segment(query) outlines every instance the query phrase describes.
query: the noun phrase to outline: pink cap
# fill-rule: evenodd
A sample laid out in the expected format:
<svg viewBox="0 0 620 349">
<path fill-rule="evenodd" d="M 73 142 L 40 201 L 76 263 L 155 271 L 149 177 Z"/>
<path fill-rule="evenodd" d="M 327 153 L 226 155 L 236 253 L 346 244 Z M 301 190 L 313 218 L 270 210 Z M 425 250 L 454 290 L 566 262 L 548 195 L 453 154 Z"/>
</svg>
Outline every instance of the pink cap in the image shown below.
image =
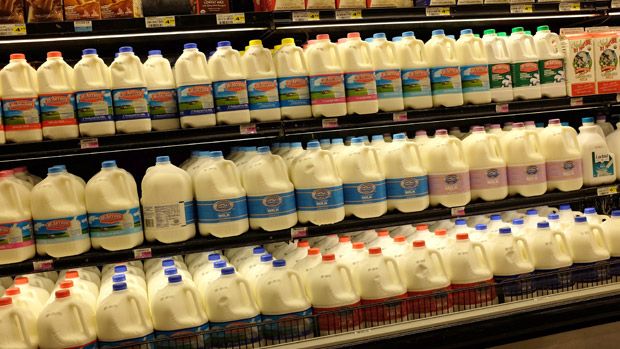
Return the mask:
<svg viewBox="0 0 620 349">
<path fill-rule="evenodd" d="M 316 36 L 316 40 L 330 40 L 330 38 L 329 34 L 319 34 Z"/>
<path fill-rule="evenodd" d="M 423 240 L 416 240 L 414 241 L 413 242 L 413 247 L 424 247 L 425 245 L 425 241 Z"/>
<path fill-rule="evenodd" d="M 381 251 L 381 247 L 374 247 L 369 249 L 369 254 L 372 255 L 381 254 L 382 250 Z"/>
<path fill-rule="evenodd" d="M 339 38 L 337 41 L 338 44 L 341 44 L 347 41 L 349 39 L 345 38 Z"/>
<path fill-rule="evenodd" d="M 419 130 L 415 132 L 415 136 L 426 136 L 427 134 L 428 133 L 424 130 Z"/>
<path fill-rule="evenodd" d="M 527 126 L 535 126 L 535 122 L 533 121 L 526 121 L 523 123 Z"/>
<path fill-rule="evenodd" d="M 484 132 L 485 130 L 483 126 L 473 126 L 472 129 L 473 132 Z"/>
<path fill-rule="evenodd" d="M 548 124 L 552 125 L 551 124 L 557 125 L 555 124 L 561 124 L 561 120 L 559 119 L 552 119 L 548 121 Z"/>
<path fill-rule="evenodd" d="M 513 123 L 512 126 L 514 128 L 520 128 L 524 127 L 524 123 L 520 122 L 516 122 L 518 123 Z"/>
<path fill-rule="evenodd" d="M 55 58 L 62 57 L 62 53 L 59 51 L 49 51 L 47 54 L 47 58 Z"/>
<path fill-rule="evenodd" d="M 491 124 L 490 128 L 493 129 L 501 129 L 501 125 L 499 124 Z"/>
<path fill-rule="evenodd" d="M 360 38 L 360 33 L 358 32 L 352 32 L 347 34 L 347 38 Z"/>
</svg>

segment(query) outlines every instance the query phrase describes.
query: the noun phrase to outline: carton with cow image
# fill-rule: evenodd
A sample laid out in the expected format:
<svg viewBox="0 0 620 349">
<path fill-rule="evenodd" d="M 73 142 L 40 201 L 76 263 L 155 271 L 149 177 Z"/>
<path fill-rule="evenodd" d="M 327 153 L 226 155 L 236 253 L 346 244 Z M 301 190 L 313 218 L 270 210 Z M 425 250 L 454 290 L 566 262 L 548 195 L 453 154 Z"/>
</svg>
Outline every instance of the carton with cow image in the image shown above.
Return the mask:
<svg viewBox="0 0 620 349">
<path fill-rule="evenodd" d="M 561 46 L 565 57 L 566 81 L 567 85 L 567 94 L 572 97 L 592 95 L 596 93 L 596 88 L 595 59 L 593 38 L 592 34 L 585 32 L 582 27 L 580 32 L 572 31 L 562 34 L 562 42 Z"/>
</svg>

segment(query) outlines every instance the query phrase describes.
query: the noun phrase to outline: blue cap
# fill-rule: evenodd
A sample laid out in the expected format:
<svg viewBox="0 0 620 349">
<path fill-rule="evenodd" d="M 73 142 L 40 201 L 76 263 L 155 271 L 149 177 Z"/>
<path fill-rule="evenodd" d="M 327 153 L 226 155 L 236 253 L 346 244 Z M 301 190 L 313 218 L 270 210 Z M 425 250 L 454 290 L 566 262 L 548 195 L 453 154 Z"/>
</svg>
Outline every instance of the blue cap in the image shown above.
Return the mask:
<svg viewBox="0 0 620 349">
<path fill-rule="evenodd" d="M 520 218 L 515 218 L 517 219 L 513 219 L 512 224 L 515 225 L 522 225 L 524 224 L 524 220 Z"/>
<path fill-rule="evenodd" d="M 374 33 L 373 36 L 374 39 L 384 39 L 386 38 L 386 34 L 384 33 Z"/>
<path fill-rule="evenodd" d="M 114 55 L 115 59 L 116 58 L 120 55 L 119 54 L 117 51 Z"/>
<path fill-rule="evenodd" d="M 156 158 L 156 163 L 169 163 L 170 161 L 170 160 L 169 156 L 159 156 L 157 157 Z"/>
<path fill-rule="evenodd" d="M 587 218 L 584 216 L 577 216 L 577 218 L 576 216 L 574 220 L 575 222 L 576 223 L 582 223 L 587 222 Z"/>
<path fill-rule="evenodd" d="M 540 128 L 544 128 L 544 123 L 540 122 L 538 122 L 534 124 L 537 126 L 535 127 Z"/>
<path fill-rule="evenodd" d="M 127 288 L 127 283 L 123 282 L 119 282 L 121 283 L 114 283 L 113 286 L 113 291 L 119 291 L 126 290 Z"/>
<path fill-rule="evenodd" d="M 200 151 L 195 150 L 191 152 L 191 156 L 194 157 L 198 156 Z"/>
<path fill-rule="evenodd" d="M 102 168 L 113 168 L 117 167 L 116 161 L 114 160 L 110 160 L 102 162 Z"/>
<path fill-rule="evenodd" d="M 280 142 L 280 147 L 283 148 L 290 148 L 290 142 L 282 142 L 281 144 Z"/>
<path fill-rule="evenodd" d="M 212 151 L 210 152 L 209 153 L 209 157 L 212 158 L 223 158 L 223 152 L 221 151 Z"/>
<path fill-rule="evenodd" d="M 432 36 L 439 35 L 445 35 L 445 33 L 443 29 L 437 29 L 432 31 Z"/>
<path fill-rule="evenodd" d="M 217 43 L 217 47 L 229 47 L 231 46 L 231 42 L 229 41 L 220 41 Z"/>
<path fill-rule="evenodd" d="M 284 260 L 274 260 L 273 263 L 273 267 L 285 267 L 286 265 L 286 261 Z"/>
<path fill-rule="evenodd" d="M 466 225 L 467 223 L 465 219 L 457 219 L 455 222 L 456 225 Z"/>
<path fill-rule="evenodd" d="M 545 221 L 542 221 L 537 223 L 537 227 L 541 229 L 549 228 L 549 222 Z"/>
<path fill-rule="evenodd" d="M 406 135 L 403 133 L 397 133 L 399 134 L 394 134 L 393 137 L 394 140 L 402 140 L 406 139 Z"/>
<path fill-rule="evenodd" d="M 594 118 L 590 117 L 585 117 L 583 118 L 582 119 L 582 123 L 592 123 L 594 122 Z"/>
<path fill-rule="evenodd" d="M 116 265 L 118 266 L 114 266 L 114 272 L 117 273 L 123 273 L 127 272 L 127 266 L 125 265 Z"/>
<path fill-rule="evenodd" d="M 133 48 L 130 46 L 124 46 L 119 48 L 119 53 L 132 52 L 133 52 Z"/>
<path fill-rule="evenodd" d="M 407 31 L 402 33 L 402 37 L 415 37 L 415 33 L 412 31 Z"/>
<path fill-rule="evenodd" d="M 253 249 L 253 254 L 263 254 L 265 253 L 265 249 L 262 247 L 256 247 L 254 248 Z"/>
<path fill-rule="evenodd" d="M 93 48 L 88 48 L 83 50 L 82 49 L 82 54 L 84 55 L 97 54 L 97 50 Z"/>
<path fill-rule="evenodd" d="M 198 157 L 208 157 L 210 156 L 210 152 L 208 151 L 199 151 L 198 153 Z"/>
<path fill-rule="evenodd" d="M 372 135 L 372 141 L 384 141 L 384 139 L 383 135 Z"/>
<path fill-rule="evenodd" d="M 235 269 L 232 267 L 226 267 L 221 269 L 221 275 L 228 275 L 233 274 L 235 273 Z"/>
<path fill-rule="evenodd" d="M 487 225 L 485 224 L 476 224 L 475 229 L 479 231 L 481 230 L 485 230 L 487 229 Z"/>
<path fill-rule="evenodd" d="M 48 174 L 52 174 L 64 172 L 62 171 L 64 170 L 56 166 L 54 166 L 49 168 L 48 169 Z"/>
<path fill-rule="evenodd" d="M 561 125 L 564 126 L 569 126 L 570 125 L 569 122 L 561 122 Z"/>
<path fill-rule="evenodd" d="M 320 142 L 320 144 L 331 144 L 330 139 L 321 139 Z"/>
<path fill-rule="evenodd" d="M 262 146 L 257 148 L 257 152 L 261 154 L 265 154 L 270 153 L 270 147 L 268 146 Z"/>
<path fill-rule="evenodd" d="M 612 217 L 620 217 L 620 210 L 613 210 L 611 214 Z"/>
<path fill-rule="evenodd" d="M 373 43 L 371 42 L 375 39 L 373 38 L 367 38 L 363 40 L 366 41 L 364 42 Z"/>
<path fill-rule="evenodd" d="M 358 138 L 360 138 L 365 142 L 369 142 L 369 137 L 365 135 L 360 137 Z"/>
<path fill-rule="evenodd" d="M 453 39 L 455 39 L 455 36 L 453 35 L 447 35 L 446 37 Z"/>
<path fill-rule="evenodd" d="M 53 166 L 56 167 L 64 171 L 66 170 L 66 165 L 62 164 L 57 165 Z"/>
<path fill-rule="evenodd" d="M 260 256 L 260 261 L 263 262 L 270 262 L 273 258 L 271 254 L 264 254 Z"/>
<path fill-rule="evenodd" d="M 526 211 L 526 215 L 537 215 L 538 213 L 539 212 L 535 209 L 529 209 Z"/>
<path fill-rule="evenodd" d="M 509 227 L 503 227 L 499 229 L 499 233 L 502 234 L 510 234 L 511 232 L 511 228 Z"/>
<path fill-rule="evenodd" d="M 572 210 L 570 204 L 563 204 L 559 206 L 559 209 L 562 210 Z"/>
<path fill-rule="evenodd" d="M 154 55 L 159 55 L 163 54 L 161 52 L 161 50 L 149 50 L 148 53 L 149 56 Z"/>
<path fill-rule="evenodd" d="M 174 266 L 175 264 L 173 259 L 165 259 L 164 261 L 163 259 L 161 263 L 163 267 L 167 267 Z"/>
<path fill-rule="evenodd" d="M 195 49 L 197 48 L 197 44 L 195 43 L 187 43 L 183 45 L 184 49 Z"/>
<path fill-rule="evenodd" d="M 165 268 L 164 271 L 164 275 L 168 276 L 177 274 L 178 273 L 178 269 L 176 267 L 172 267 L 170 268 Z"/>
<path fill-rule="evenodd" d="M 548 219 L 551 220 L 557 220 L 559 219 L 559 215 L 554 213 L 552 213 L 548 215 Z"/>
<path fill-rule="evenodd" d="M 208 261 L 216 261 L 221 259 L 221 255 L 217 253 L 212 253 L 214 254 L 209 254 L 208 257 Z"/>
<path fill-rule="evenodd" d="M 291 144 L 291 148 L 302 148 L 302 143 L 300 142 L 292 142 Z"/>
<path fill-rule="evenodd" d="M 334 144 L 344 144 L 344 140 L 341 138 L 333 138 L 335 139 L 331 139 L 331 143 Z"/>
<path fill-rule="evenodd" d="M 182 276 L 177 274 L 168 277 L 168 282 L 171 283 L 178 283 L 182 281 Z"/>
<path fill-rule="evenodd" d="M 597 213 L 595 208 L 593 207 L 587 207 L 589 208 L 585 208 L 584 211 L 585 214 L 595 214 Z"/>
<path fill-rule="evenodd" d="M 123 274 L 116 274 L 112 276 L 112 281 L 115 283 L 122 282 L 126 281 L 126 276 Z"/>
<path fill-rule="evenodd" d="M 490 216 L 490 220 L 493 221 L 501 221 L 501 215 L 497 214 L 494 214 Z"/>
<path fill-rule="evenodd" d="M 351 139 L 351 143 L 354 144 L 360 144 L 364 143 L 364 142 L 363 138 L 359 137 L 355 137 Z"/>
<path fill-rule="evenodd" d="M 226 267 L 227 263 L 225 261 L 221 260 L 220 261 L 216 261 L 213 265 L 214 268 L 217 269 L 223 268 Z"/>
<path fill-rule="evenodd" d="M 392 42 L 397 42 L 402 40 L 402 37 L 401 36 L 397 36 L 392 38 Z"/>
<path fill-rule="evenodd" d="M 307 148 L 310 149 L 315 149 L 320 148 L 320 143 L 318 141 L 314 140 L 307 143 Z"/>
<path fill-rule="evenodd" d="M 473 33 L 472 29 L 462 29 L 460 32 L 461 35 L 473 34 Z"/>
</svg>

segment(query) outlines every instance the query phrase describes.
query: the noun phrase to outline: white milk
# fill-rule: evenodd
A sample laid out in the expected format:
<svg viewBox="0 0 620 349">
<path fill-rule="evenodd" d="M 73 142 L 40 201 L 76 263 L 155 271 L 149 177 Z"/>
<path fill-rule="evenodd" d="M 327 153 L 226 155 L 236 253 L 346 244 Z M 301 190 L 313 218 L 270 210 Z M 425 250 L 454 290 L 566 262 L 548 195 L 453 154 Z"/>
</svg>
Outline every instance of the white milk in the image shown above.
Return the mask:
<svg viewBox="0 0 620 349">
<path fill-rule="evenodd" d="M 39 345 L 36 323 L 37 319 L 29 312 L 25 312 L 19 307 L 13 303 L 11 297 L 0 297 L 0 346 L 4 348 L 25 349 L 37 349 Z"/>
<path fill-rule="evenodd" d="M 245 75 L 247 79 L 247 88 L 249 100 L 249 106 L 251 119 L 259 122 L 276 121 L 281 119 L 276 68 L 274 64 L 270 50 L 263 47 L 261 40 L 250 40 L 249 47 L 241 58 L 241 64 Z"/>
<path fill-rule="evenodd" d="M 198 50 L 197 45 L 193 43 L 184 44 L 184 51 L 175 63 L 174 74 L 175 74 L 180 121 L 183 128 L 212 126 L 216 124 L 213 93 L 207 60 L 205 54 Z"/>
<path fill-rule="evenodd" d="M 308 46 L 305 52 L 306 60 L 308 67 L 309 81 L 312 109 L 312 115 L 315 117 L 332 117 L 341 116 L 347 114 L 347 108 L 343 70 L 338 54 L 336 44 L 330 42 L 328 34 L 319 34 L 316 41 Z"/>
<path fill-rule="evenodd" d="M 33 189 L 31 188 L 42 180 L 41 178 L 28 172 L 28 170 L 26 166 L 21 166 L 19 167 L 13 168 L 13 172 L 15 177 L 20 180 L 26 182 L 29 189 Z"/>
<path fill-rule="evenodd" d="M 76 270 L 70 270 L 65 274 L 64 278 L 59 278 L 56 285 L 55 290 L 62 288 L 68 288 L 73 292 L 74 296 L 82 299 L 95 310 L 96 302 L 99 290 L 96 284 L 84 278 L 80 277 L 80 271 Z M 51 298 L 48 303 L 52 301 Z"/>
<path fill-rule="evenodd" d="M 465 157 L 469 166 L 469 170 L 471 190 L 471 199 L 474 200 L 481 198 L 486 201 L 503 200 L 508 194 L 508 189 L 506 167 L 506 163 L 502 156 L 499 138 L 495 135 L 485 132 L 483 127 L 479 126 L 475 126 L 472 131 L 471 135 L 465 138 L 462 142 Z"/>
<path fill-rule="evenodd" d="M 135 276 L 135 275 L 124 273 L 117 274 L 113 274 L 107 278 L 102 279 L 101 287 L 97 301 L 97 304 L 100 304 L 102 300 L 114 291 L 113 285 L 117 283 L 126 283 L 128 288 L 141 294 L 145 297 L 147 297 L 147 288 L 145 280 Z"/>
<path fill-rule="evenodd" d="M 596 118 L 596 124 L 602 129 L 605 136 L 607 136 L 614 131 L 614 126 L 609 122 L 607 120 L 605 115 L 597 115 Z"/>
<path fill-rule="evenodd" d="M 0 84 L 2 100 L 2 116 L 4 127 L 5 137 L 7 142 L 23 142 L 42 141 L 42 136 L 39 112 L 38 90 L 37 73 L 26 60 L 24 54 L 11 54 L 9 63 L 0 72 Z"/>
<path fill-rule="evenodd" d="M 579 134 L 577 137 L 581 150 L 581 154 L 583 169 L 583 184 L 586 186 L 591 186 L 609 183 L 613 183 L 616 179 L 617 173 L 617 165 L 614 150 L 609 149 L 604 137 L 601 129 L 593 123 L 593 118 L 582 118 L 583 125 L 579 127 Z"/>
<path fill-rule="evenodd" d="M 159 50 L 151 50 L 147 59 L 144 63 L 144 69 L 148 92 L 148 105 L 153 130 L 158 131 L 175 129 L 179 129 L 179 118 L 177 104 L 177 93 L 174 75 L 168 59 L 164 58 Z"/>
<path fill-rule="evenodd" d="M 537 231 L 533 234 L 528 235 L 528 243 L 533 259 L 536 270 L 547 270 L 558 269 L 570 266 L 572 263 L 572 259 L 565 235 L 561 232 L 557 230 L 552 230 L 549 226 L 549 222 L 539 222 L 537 225 Z"/>
<path fill-rule="evenodd" d="M 195 236 L 196 230 L 194 215 L 194 203 L 192 179 L 187 172 L 171 164 L 168 156 L 161 156 L 156 158 L 156 166 L 148 168 L 141 184 L 141 202 L 144 218 L 144 231 L 147 241 L 157 240 L 164 243 L 171 243 L 185 241 Z"/>
<path fill-rule="evenodd" d="M 404 109 L 402 81 L 401 76 L 401 69 L 396 50 L 396 45 L 392 42 L 386 39 L 385 33 L 375 33 L 370 44 L 370 52 L 375 72 L 375 76 L 379 109 L 386 112 L 395 111 L 400 111 Z"/>
<path fill-rule="evenodd" d="M 17 285 L 17 280 L 21 277 L 27 279 L 27 283 L 32 286 L 41 288 L 45 290 L 49 293 L 51 293 L 54 287 L 54 283 L 55 283 L 58 277 L 58 272 L 48 272 L 44 273 L 29 274 L 20 276 L 15 278 L 16 283 Z M 13 282 L 11 279 L 11 284 L 7 285 L 8 288 Z"/>
<path fill-rule="evenodd" d="M 461 35 L 456 43 L 456 53 L 460 68 L 463 98 L 465 104 L 482 104 L 491 102 L 491 97 L 487 54 L 485 46 L 481 38 L 474 37 L 472 29 L 465 29 L 460 32 Z"/>
<path fill-rule="evenodd" d="M 495 236 L 488 245 L 488 255 L 494 276 L 514 276 L 529 273 L 534 271 L 533 258 L 530 254 L 530 248 L 524 237 L 514 237 L 509 227 L 502 227 L 499 231 L 499 235 Z"/>
<path fill-rule="evenodd" d="M 229 266 L 225 261 L 221 260 L 212 263 L 214 264 L 204 265 L 195 271 L 193 275 L 193 279 L 196 283 L 196 287 L 201 295 L 201 299 L 204 300 L 206 288 L 214 281 L 219 277 L 221 273 L 221 269 Z"/>
<path fill-rule="evenodd" d="M 580 216 L 575 218 L 575 224 L 567 230 L 565 234 L 568 246 L 574 263 L 590 263 L 610 259 L 610 254 L 606 242 L 603 235 L 603 229 L 598 225 L 592 226 L 588 224 L 586 217 Z"/>
<path fill-rule="evenodd" d="M 133 176 L 126 171 L 117 167 L 115 161 L 104 161 L 100 172 L 91 178 L 87 183 L 85 192 L 86 206 L 88 212 L 91 241 L 94 248 L 101 248 L 113 251 L 131 248 L 141 244 L 144 240 L 139 199 L 137 191 L 137 186 Z"/>
<path fill-rule="evenodd" d="M 34 257 L 35 249 L 34 238 L 32 228 L 31 214 L 30 191 L 24 186 L 20 184 L 18 180 L 13 177 L 13 172 L 9 170 L 7 171 L 0 171 L 0 264 L 16 263 Z"/>
<path fill-rule="evenodd" d="M 303 49 L 295 45 L 294 39 L 290 38 L 284 38 L 280 49 L 274 54 L 273 58 L 278 78 L 278 87 L 282 118 L 295 119 L 300 119 L 312 117 L 308 77 L 308 72 L 305 60 Z"/>
<path fill-rule="evenodd" d="M 425 109 L 433 107 L 433 101 L 431 92 L 430 71 L 424 47 L 424 42 L 416 38 L 413 32 L 410 31 L 402 33 L 402 39 L 396 42 L 396 53 L 401 72 L 401 76 L 404 106 L 405 108 L 420 109 Z"/>
<path fill-rule="evenodd" d="M 21 294 L 32 300 L 32 299 L 41 304 L 45 304 L 49 298 L 51 289 L 50 291 L 42 287 L 39 287 L 36 282 L 36 280 L 33 276 L 32 278 L 34 282 L 30 285 L 30 278 L 22 276 L 23 277 L 16 277 L 13 287 L 19 288 Z"/>
<path fill-rule="evenodd" d="M 39 103 L 43 136 L 48 139 L 66 139 L 78 137 L 78 130 L 75 107 L 74 88 L 74 74 L 73 69 L 64 61 L 60 52 L 56 51 L 47 52 L 47 60 L 37 69 L 37 76 L 39 87 Z"/>
<path fill-rule="evenodd" d="M 601 224 L 601 228 L 603 229 L 603 235 L 605 239 L 606 245 L 611 257 L 620 257 L 620 227 L 619 223 L 620 217 L 620 211 L 614 210 L 611 215 L 610 219 L 609 219 Z"/>
<path fill-rule="evenodd" d="M 486 29 L 482 38 L 486 50 L 488 63 L 491 98 L 492 102 L 504 102 L 513 100 L 511 59 L 506 42 L 497 35 L 494 29 Z"/>
<path fill-rule="evenodd" d="M 515 99 L 537 99 L 541 98 L 540 78 L 540 74 L 538 66 L 538 58 L 533 37 L 525 33 L 523 27 L 514 27 L 507 42 L 512 62 L 512 73 L 513 93 Z"/>
<path fill-rule="evenodd" d="M 54 300 L 50 303 L 46 305 L 38 319 L 37 324 L 37 328 L 39 335 L 39 347 L 42 349 L 53 349 L 76 348 L 93 349 L 97 348 L 97 338 L 95 312 L 92 307 L 83 300 L 74 296 L 69 289 L 65 289 L 56 291 Z"/>
<path fill-rule="evenodd" d="M 341 64 L 344 72 L 345 88 L 348 114 L 361 114 L 359 115 L 378 113 L 377 92 L 373 64 L 370 54 L 370 49 L 368 43 L 362 40 L 359 33 L 348 33 L 347 38 L 343 43 L 338 45 L 338 51 Z"/>
<path fill-rule="evenodd" d="M 293 266 L 295 270 L 299 272 L 302 277 L 307 281 L 307 276 L 310 271 L 311 270 L 318 265 L 321 264 L 322 258 L 321 254 L 320 249 L 316 248 L 310 248 L 307 253 L 306 257 L 301 259 Z"/>
<path fill-rule="evenodd" d="M 4 293 L 5 296 L 10 296 L 15 304 L 22 309 L 23 312 L 29 312 L 35 316 L 35 318 L 39 316 L 44 304 L 33 292 L 26 293 L 22 293 L 20 288 L 13 286 L 14 287 L 7 288 Z"/>
<path fill-rule="evenodd" d="M 119 54 L 110 66 L 112 95 L 116 128 L 119 133 L 132 133 L 147 132 L 151 131 L 151 121 L 148 108 L 147 84 L 144 69 L 139 57 L 134 54 L 132 47 L 124 46 L 119 49 Z"/>
<path fill-rule="evenodd" d="M 302 146 L 302 142 L 292 142 L 290 146 L 290 150 L 283 155 L 281 155 L 287 166 L 290 169 L 293 164 L 297 158 L 305 152 Z"/>
<path fill-rule="evenodd" d="M 527 197 L 541 195 L 545 193 L 547 189 L 545 159 L 539 147 L 538 139 L 534 131 L 528 130 L 524 128 L 522 123 L 515 123 L 512 130 L 500 138 L 500 143 L 502 147 L 502 153 L 506 161 L 509 190 L 510 195 L 520 194 Z"/>
<path fill-rule="evenodd" d="M 242 69 L 241 60 L 239 52 L 233 49 L 229 41 L 220 41 L 217 45 L 217 51 L 209 58 L 209 72 L 213 82 L 213 94 L 216 108 L 217 124 L 241 124 L 250 122 L 250 116 L 248 96 L 246 84 L 246 77 Z"/>
<path fill-rule="evenodd" d="M 562 42 L 562 50 L 565 57 L 566 78 L 567 92 L 568 96 L 578 96 L 591 95 L 596 93 L 596 78 L 594 56 L 594 50 L 592 34 L 588 33 L 581 33 L 577 34 L 564 35 Z"/>
<path fill-rule="evenodd" d="M 617 129 L 609 134 L 606 138 L 606 141 L 610 151 L 614 154 L 614 157 L 617 157 L 620 153 L 620 129 Z M 618 176 L 618 173 L 615 174 Z"/>
<path fill-rule="evenodd" d="M 541 88 L 541 93 L 543 97 L 561 97 L 566 96 L 566 86 L 564 62 L 564 55 L 561 49 L 560 39 L 559 35 L 550 31 L 548 26 L 545 25 L 537 27 L 536 33 L 533 38 L 539 60 L 539 68 Z"/>
<path fill-rule="evenodd" d="M 562 126 L 559 119 L 551 119 L 544 130 L 540 132 L 539 137 L 542 152 L 546 161 L 546 173 L 548 190 L 553 190 L 558 189 L 562 191 L 569 191 L 576 190 L 582 187 L 583 183 L 583 172 L 580 146 L 578 141 L 576 132 L 573 128 Z"/>
<path fill-rule="evenodd" d="M 442 106 L 450 107 L 463 105 L 462 85 L 461 80 L 459 65 L 456 54 L 456 46 L 455 41 L 445 36 L 444 30 L 433 30 L 431 39 L 425 43 L 425 53 L 430 65 L 430 75 L 433 103 L 434 108 Z"/>
</svg>

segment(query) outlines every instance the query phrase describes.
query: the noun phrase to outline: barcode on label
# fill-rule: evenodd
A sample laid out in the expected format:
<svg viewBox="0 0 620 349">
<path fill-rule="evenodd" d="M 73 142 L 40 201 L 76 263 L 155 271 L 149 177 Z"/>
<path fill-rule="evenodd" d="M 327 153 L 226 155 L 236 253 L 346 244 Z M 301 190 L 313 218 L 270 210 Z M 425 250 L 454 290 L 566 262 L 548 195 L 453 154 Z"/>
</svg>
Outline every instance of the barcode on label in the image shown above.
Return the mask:
<svg viewBox="0 0 620 349">
<path fill-rule="evenodd" d="M 175 27 L 176 25 L 176 21 L 174 16 L 157 16 L 153 17 L 145 17 L 145 22 L 146 28 L 152 28 L 171 27 Z"/>
<path fill-rule="evenodd" d="M 26 35 L 27 33 L 26 26 L 23 24 L 0 24 L 0 36 L 15 36 Z"/>
<path fill-rule="evenodd" d="M 216 21 L 217 25 L 222 25 L 241 24 L 245 24 L 245 14 L 243 13 L 223 13 L 221 14 L 216 14 Z"/>
<path fill-rule="evenodd" d="M 134 257 L 136 259 L 143 259 L 150 258 L 152 257 L 152 253 L 151 248 L 142 248 L 138 249 L 134 249 L 133 251 Z"/>
<path fill-rule="evenodd" d="M 597 188 L 597 194 L 598 196 L 602 196 L 618 194 L 618 187 L 616 186 L 607 186 L 609 187 L 605 187 Z"/>
<path fill-rule="evenodd" d="M 299 227 L 297 228 L 291 228 L 291 238 L 296 239 L 300 238 L 307 237 L 308 233 L 308 231 L 306 227 Z"/>
<path fill-rule="evenodd" d="M 36 273 L 36 271 L 41 271 L 52 270 L 53 268 L 53 260 L 43 260 L 41 261 L 33 261 L 33 269 Z"/>
<path fill-rule="evenodd" d="M 143 214 L 144 216 L 145 228 L 163 228 L 178 227 L 182 224 L 184 227 L 186 222 L 185 211 L 185 202 L 180 202 L 176 204 L 151 206 L 143 206 Z"/>
</svg>

